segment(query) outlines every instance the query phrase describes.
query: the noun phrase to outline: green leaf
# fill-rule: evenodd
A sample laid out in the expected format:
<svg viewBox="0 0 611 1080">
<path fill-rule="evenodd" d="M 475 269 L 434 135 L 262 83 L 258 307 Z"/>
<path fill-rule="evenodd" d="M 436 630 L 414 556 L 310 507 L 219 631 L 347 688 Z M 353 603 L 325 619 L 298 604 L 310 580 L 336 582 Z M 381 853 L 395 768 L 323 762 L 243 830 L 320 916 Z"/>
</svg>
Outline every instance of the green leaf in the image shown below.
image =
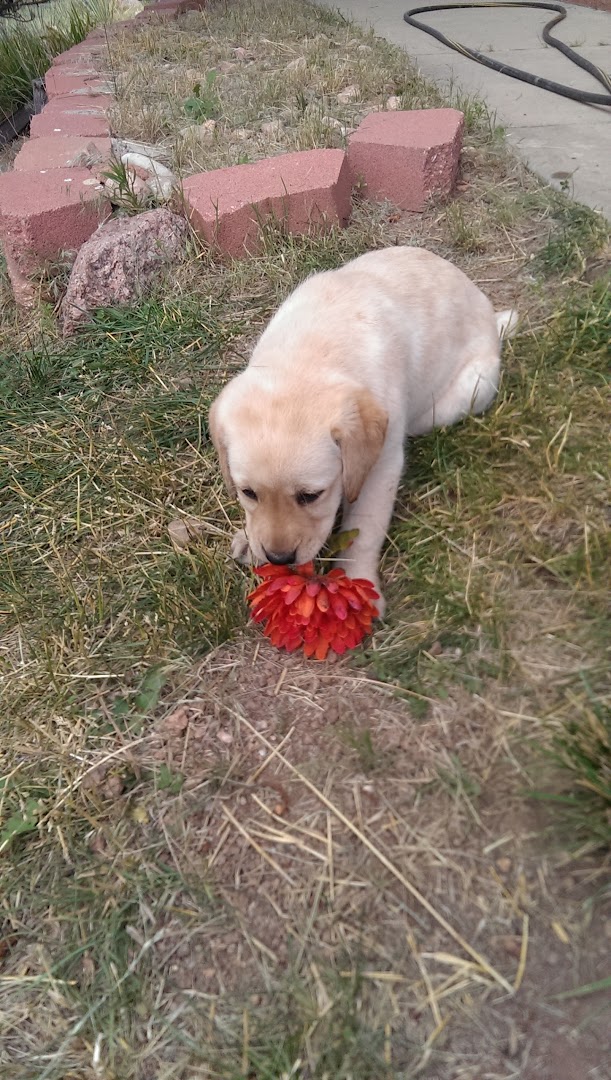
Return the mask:
<svg viewBox="0 0 611 1080">
<path fill-rule="evenodd" d="M 166 790 L 173 794 L 177 794 L 181 789 L 184 783 L 185 776 L 180 773 L 172 773 L 166 764 L 162 764 L 159 770 L 157 780 L 157 786 L 159 790 Z"/>
<path fill-rule="evenodd" d="M 325 552 L 325 556 L 332 556 L 346 550 L 357 537 L 359 533 L 359 529 L 355 529 L 342 532 L 331 537 L 327 545 Z"/>
<path fill-rule="evenodd" d="M 143 680 L 141 686 L 140 691 L 136 697 L 135 701 L 137 709 L 141 712 L 147 712 L 151 709 L 158 703 L 162 689 L 165 683 L 166 679 L 163 669 L 159 667 L 153 667 L 148 671 Z"/>
<path fill-rule="evenodd" d="M 16 836 L 29 833 L 36 829 L 41 810 L 38 800 L 33 798 L 29 798 L 22 809 L 13 814 L 6 822 L 0 834 L 0 849 L 8 846 Z"/>
</svg>

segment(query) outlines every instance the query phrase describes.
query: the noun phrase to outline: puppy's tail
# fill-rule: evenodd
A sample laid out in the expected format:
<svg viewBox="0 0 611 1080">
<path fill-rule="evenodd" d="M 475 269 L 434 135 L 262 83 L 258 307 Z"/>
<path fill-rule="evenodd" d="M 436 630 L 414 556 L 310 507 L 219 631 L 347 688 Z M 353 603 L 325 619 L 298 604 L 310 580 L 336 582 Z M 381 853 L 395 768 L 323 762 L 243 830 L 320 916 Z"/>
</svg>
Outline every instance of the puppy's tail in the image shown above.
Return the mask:
<svg viewBox="0 0 611 1080">
<path fill-rule="evenodd" d="M 506 309 L 496 313 L 496 320 L 499 337 L 502 340 L 513 336 L 516 330 L 518 323 L 518 313 L 513 309 Z"/>
</svg>

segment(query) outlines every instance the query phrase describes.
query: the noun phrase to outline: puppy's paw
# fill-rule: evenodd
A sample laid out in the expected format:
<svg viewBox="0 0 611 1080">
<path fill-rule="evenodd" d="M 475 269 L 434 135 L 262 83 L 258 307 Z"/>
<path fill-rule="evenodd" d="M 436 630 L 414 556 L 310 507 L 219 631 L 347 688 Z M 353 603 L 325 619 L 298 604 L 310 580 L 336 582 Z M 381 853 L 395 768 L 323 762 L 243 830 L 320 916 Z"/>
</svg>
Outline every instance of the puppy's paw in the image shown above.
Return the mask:
<svg viewBox="0 0 611 1080">
<path fill-rule="evenodd" d="M 230 551 L 232 558 L 244 565 L 253 565 L 253 558 L 247 537 L 244 530 L 240 528 L 236 533 L 232 541 Z"/>
<path fill-rule="evenodd" d="M 379 598 L 376 600 L 374 602 L 378 610 L 378 614 L 377 619 L 381 621 L 384 617 L 386 608 L 386 602 L 384 597 L 380 590 L 379 585 L 376 585 L 376 590 L 379 594 Z"/>
</svg>

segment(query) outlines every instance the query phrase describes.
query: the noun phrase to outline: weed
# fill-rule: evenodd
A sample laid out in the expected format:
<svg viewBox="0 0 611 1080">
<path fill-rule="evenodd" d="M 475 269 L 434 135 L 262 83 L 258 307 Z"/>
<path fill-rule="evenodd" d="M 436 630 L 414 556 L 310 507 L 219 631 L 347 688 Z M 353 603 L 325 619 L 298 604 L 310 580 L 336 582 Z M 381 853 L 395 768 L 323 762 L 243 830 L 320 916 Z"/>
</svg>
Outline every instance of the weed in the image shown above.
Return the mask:
<svg viewBox="0 0 611 1080">
<path fill-rule="evenodd" d="M 79 42 L 96 26 L 110 21 L 112 14 L 112 0 L 90 0 L 85 4 L 68 1 L 53 8 L 53 25 L 49 25 L 44 11 L 33 21 L 7 25 L 0 24 L 0 119 L 31 100 L 33 79 L 42 76 L 48 68 L 53 57 Z"/>
<path fill-rule="evenodd" d="M 215 89 L 215 85 L 217 77 L 217 72 L 213 70 L 207 73 L 203 85 L 198 82 L 193 87 L 191 96 L 186 99 L 183 106 L 185 115 L 196 123 L 200 123 L 217 115 L 219 110 L 219 101 Z"/>
<path fill-rule="evenodd" d="M 298 8 L 278 0 L 246 10 L 221 5 L 191 17 L 188 35 L 150 27 L 131 28 L 113 38 L 112 58 L 118 89 L 118 102 L 114 114 L 114 126 L 128 137 L 163 143 L 172 153 L 171 165 L 180 175 L 232 165 L 246 153 L 250 162 L 258 160 L 269 153 L 269 137 L 260 130 L 265 121 L 281 121 L 273 140 L 279 151 L 330 147 L 343 145 L 342 128 L 354 128 L 369 109 L 382 106 L 390 93 L 400 93 L 405 109 L 441 105 L 442 94 L 421 78 L 403 51 L 384 42 L 346 20 L 341 23 L 333 12 L 329 21 L 321 22 L 321 10 L 307 3 Z M 194 125 L 212 117 L 217 119 L 216 138 L 184 131 L 185 112 Z M 359 99 L 343 104 L 336 97 L 347 85 L 359 85 Z M 246 42 L 247 62 L 237 61 L 233 42 Z M 324 116 L 333 118 L 337 124 L 321 123 Z M 290 68 L 291 60 L 305 61 Z M 194 73 L 201 73 L 194 85 Z"/>
<path fill-rule="evenodd" d="M 468 221 L 464 209 L 458 201 L 449 204 L 445 211 L 446 220 L 453 243 L 457 249 L 466 253 L 477 253 L 485 250 L 485 244 L 474 223 Z"/>
<path fill-rule="evenodd" d="M 546 277 L 556 274 L 581 277 L 586 269 L 588 258 L 601 249 L 608 242 L 610 235 L 608 224 L 603 216 L 585 206 L 571 202 L 563 194 L 551 199 L 550 211 L 553 223 L 545 246 L 536 258 L 535 265 Z"/>
<path fill-rule="evenodd" d="M 142 193 L 137 193 L 134 189 L 134 175 L 124 163 L 119 160 L 113 160 L 102 174 L 105 179 L 111 181 L 113 185 L 112 201 L 128 214 L 134 215 L 151 208 L 155 202 L 154 196 L 150 194 L 144 199 Z"/>
<path fill-rule="evenodd" d="M 367 774 L 373 771 L 380 760 L 380 756 L 374 746 L 371 730 L 369 728 L 365 728 L 358 730 L 347 727 L 342 730 L 342 738 L 351 749 L 355 751 L 362 771 Z"/>
<path fill-rule="evenodd" d="M 581 692 L 576 688 L 567 691 L 568 718 L 555 726 L 552 746 L 547 755 L 549 761 L 560 772 L 557 778 L 561 785 L 561 791 L 534 791 L 533 797 L 553 804 L 555 808 L 554 830 L 569 837 L 569 846 L 574 850 L 608 850 L 611 846 L 611 709 L 607 697 L 593 692 L 586 678 L 582 676 Z"/>
</svg>

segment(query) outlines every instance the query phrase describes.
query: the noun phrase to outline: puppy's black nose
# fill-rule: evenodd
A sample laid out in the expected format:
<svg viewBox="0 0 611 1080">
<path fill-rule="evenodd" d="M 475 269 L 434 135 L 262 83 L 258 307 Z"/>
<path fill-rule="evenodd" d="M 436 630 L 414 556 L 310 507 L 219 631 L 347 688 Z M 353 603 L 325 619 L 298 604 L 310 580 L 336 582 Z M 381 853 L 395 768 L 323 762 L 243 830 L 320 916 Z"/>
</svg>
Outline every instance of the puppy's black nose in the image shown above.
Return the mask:
<svg viewBox="0 0 611 1080">
<path fill-rule="evenodd" d="M 293 564 L 296 560 L 296 549 L 285 552 L 269 552 L 264 548 L 265 555 L 270 563 L 277 565 Z"/>
</svg>

